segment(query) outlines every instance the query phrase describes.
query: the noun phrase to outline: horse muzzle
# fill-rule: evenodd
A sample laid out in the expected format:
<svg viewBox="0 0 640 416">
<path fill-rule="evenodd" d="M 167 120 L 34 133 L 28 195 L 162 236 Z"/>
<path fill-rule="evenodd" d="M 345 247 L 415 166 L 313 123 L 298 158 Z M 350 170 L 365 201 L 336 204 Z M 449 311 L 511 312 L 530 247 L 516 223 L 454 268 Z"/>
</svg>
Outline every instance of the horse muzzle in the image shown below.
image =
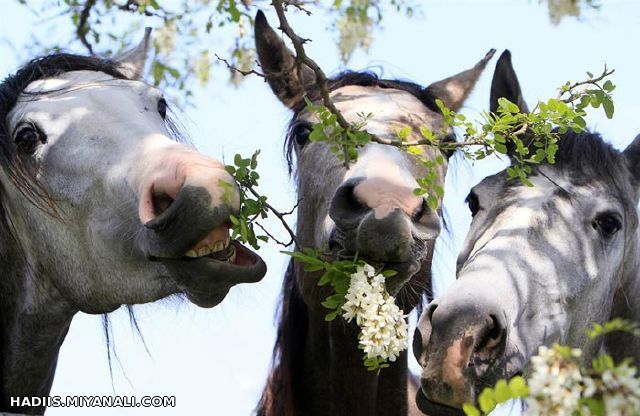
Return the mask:
<svg viewBox="0 0 640 416">
<path fill-rule="evenodd" d="M 435 301 L 430 304 L 421 317 L 415 332 L 413 348 L 416 358 L 423 368 L 421 376 L 421 389 L 424 397 L 420 398 L 424 413 L 428 410 L 434 414 L 442 414 L 433 410 L 438 406 L 455 409 L 461 408 L 464 403 L 474 403 L 482 389 L 487 386 L 493 386 L 498 379 L 507 377 L 505 362 L 507 342 L 507 332 L 506 315 L 500 306 L 476 297 L 473 301 L 465 302 L 447 301 L 446 297 L 440 301 Z"/>
<path fill-rule="evenodd" d="M 228 219 L 236 211 L 228 205 L 211 206 L 211 197 L 208 190 L 202 187 L 184 186 L 175 199 L 162 213 L 145 224 L 137 239 L 138 245 L 148 259 L 163 263 L 170 272 L 170 276 L 193 303 L 203 307 L 211 307 L 217 305 L 226 295 L 229 289 L 236 284 L 258 282 L 266 273 L 266 265 L 258 255 L 230 238 Z"/>
<path fill-rule="evenodd" d="M 421 197 L 414 196 L 411 189 L 404 187 L 398 189 L 380 180 L 369 180 L 362 178 L 352 178 L 338 188 L 331 202 L 329 215 L 335 224 L 329 238 L 329 248 L 340 257 L 352 257 L 356 254 L 372 264 L 382 264 L 384 268 L 396 271 L 397 275 L 387 281 L 387 289 L 392 295 L 396 295 L 407 281 L 425 267 L 429 268 L 435 240 L 440 231 L 440 222 L 437 213 L 428 208 Z M 376 192 L 385 193 L 381 197 Z"/>
</svg>

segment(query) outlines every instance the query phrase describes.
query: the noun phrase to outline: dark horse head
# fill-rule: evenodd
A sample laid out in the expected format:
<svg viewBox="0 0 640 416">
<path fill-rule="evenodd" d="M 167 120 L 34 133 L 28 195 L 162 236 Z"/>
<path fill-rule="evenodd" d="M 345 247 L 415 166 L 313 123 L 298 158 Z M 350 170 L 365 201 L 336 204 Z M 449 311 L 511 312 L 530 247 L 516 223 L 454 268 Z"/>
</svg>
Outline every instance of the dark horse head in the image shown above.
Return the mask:
<svg viewBox="0 0 640 416">
<path fill-rule="evenodd" d="M 387 289 L 397 297 L 406 313 L 415 307 L 430 285 L 430 269 L 434 243 L 441 230 L 440 211 L 429 208 L 423 197 L 415 194 L 419 179 L 429 173 L 418 158 L 392 145 L 370 143 L 360 149 L 358 160 L 346 168 L 327 143 L 310 141 L 309 136 L 317 115 L 307 110 L 303 96 L 317 104 L 322 102 L 314 71 L 303 65 L 299 65 L 280 37 L 269 25 L 264 15 L 259 12 L 255 24 L 256 46 L 261 66 L 274 93 L 294 114 L 289 126 L 287 149 L 290 161 L 295 154 L 299 199 L 297 236 L 301 246 L 317 248 L 336 257 L 357 255 L 369 262 L 396 270 L 399 274 L 387 280 Z M 286 278 L 283 310 L 276 349 L 278 363 L 263 397 L 260 413 L 269 414 L 385 414 L 384 406 L 401 413 L 407 409 L 407 387 L 406 354 L 394 365 L 399 374 L 394 382 L 389 380 L 378 382 L 375 374 L 368 373 L 362 364 L 361 353 L 357 348 L 357 332 L 354 325 L 344 328 L 340 319 L 328 325 L 324 320 L 325 309 L 320 304 L 327 293 L 317 286 L 319 274 L 304 272 L 301 265 L 291 265 Z M 460 108 L 493 53 L 491 52 L 471 69 L 425 87 L 410 82 L 381 79 L 370 73 L 347 72 L 329 80 L 327 86 L 334 104 L 350 124 L 362 121 L 361 114 L 369 114 L 365 128 L 386 142 L 399 143 L 398 132 L 406 127 L 410 132 L 405 142 L 420 140 L 422 127 L 441 134 L 445 140 L 455 140 L 435 102 L 439 97 L 447 107 L 456 110 Z M 434 146 L 419 146 L 421 156 L 431 161 L 444 160 L 432 173 L 434 182 L 442 186 L 445 177 L 447 155 Z M 374 389 L 381 401 L 395 394 L 394 398 L 382 405 L 376 403 Z"/>
<path fill-rule="evenodd" d="M 239 195 L 233 180 L 220 162 L 202 155 L 188 145 L 174 140 L 167 124 L 167 104 L 160 91 L 139 80 L 149 42 L 148 32 L 140 46 L 113 60 L 59 53 L 34 60 L 0 84 L 0 355 L 0 411 L 12 409 L 9 397 L 47 395 L 52 382 L 58 351 L 73 315 L 78 311 L 95 314 L 110 312 L 123 304 L 146 303 L 180 292 L 204 308 L 218 304 L 234 284 L 259 281 L 267 269 L 261 258 L 228 237 L 228 216 L 238 209 Z"/>
<path fill-rule="evenodd" d="M 637 208 L 640 185 L 640 135 L 622 152 L 615 149 L 596 133 L 561 133 L 555 164 L 542 163 L 534 168 L 530 179 L 534 186 L 529 188 L 520 181 L 510 180 L 505 171 L 489 177 L 473 188 L 468 199 L 473 218 L 468 236 L 458 259 L 457 280 L 444 295 L 432 302 L 421 317 L 414 340 L 414 351 L 422 367 L 422 390 L 417 400 L 422 410 L 429 414 L 464 414 L 458 409 L 466 402 L 474 402 L 485 386 L 492 386 L 500 379 L 527 372 L 528 361 L 541 345 L 549 346 L 556 342 L 584 349 L 585 362 L 589 362 L 601 346 L 600 342 L 587 342 L 585 331 L 593 323 L 600 323 L 619 317 L 638 321 L 640 317 L 640 276 L 638 218 Z M 497 98 L 505 97 L 527 111 L 508 51 L 498 61 L 492 87 L 491 111 L 497 111 Z M 604 338 L 608 350 L 617 359 L 630 357 L 640 360 L 640 340 L 617 333 Z"/>
</svg>

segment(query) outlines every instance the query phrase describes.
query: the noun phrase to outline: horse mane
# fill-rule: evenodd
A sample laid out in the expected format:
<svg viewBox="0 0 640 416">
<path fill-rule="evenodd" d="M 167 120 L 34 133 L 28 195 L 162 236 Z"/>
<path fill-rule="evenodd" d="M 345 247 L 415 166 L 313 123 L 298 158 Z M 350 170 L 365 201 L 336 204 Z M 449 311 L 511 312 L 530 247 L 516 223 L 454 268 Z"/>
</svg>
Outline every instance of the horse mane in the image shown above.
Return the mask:
<svg viewBox="0 0 640 416">
<path fill-rule="evenodd" d="M 273 351 L 271 371 L 256 410 L 257 416 L 296 416 L 297 405 L 294 398 L 294 391 L 300 383 L 300 371 L 304 357 L 304 348 L 306 336 L 308 330 L 307 307 L 297 287 L 296 280 L 294 262 L 290 260 L 283 280 L 281 300 L 278 312 L 278 325 L 275 345 Z"/>
<path fill-rule="evenodd" d="M 376 73 L 369 71 L 352 71 L 348 70 L 340 73 L 328 80 L 327 85 L 329 92 L 347 86 L 358 86 L 388 88 L 402 90 L 411 94 L 421 101 L 425 106 L 436 113 L 440 113 L 435 96 L 426 89 L 418 84 L 404 80 L 383 79 Z M 284 145 L 285 155 L 288 167 L 289 173 L 293 173 L 294 164 L 293 157 L 294 143 L 292 137 L 292 123 L 306 107 L 305 99 L 301 99 L 293 108 L 294 114 L 289 124 L 287 136 Z M 318 88 L 315 86 L 306 93 L 306 97 L 312 101 L 316 101 L 321 99 L 321 94 Z"/>
<path fill-rule="evenodd" d="M 576 132 L 570 130 L 562 135 L 558 144 L 559 146 L 555 156 L 556 161 L 554 166 L 580 176 L 591 180 L 595 177 L 602 179 L 607 179 L 611 177 L 612 173 L 620 174 L 620 167 L 625 165 L 620 163 L 621 152 L 616 149 L 609 143 L 604 140 L 599 133 L 590 131 Z"/>
<path fill-rule="evenodd" d="M 629 197 L 634 192 L 629 192 L 627 188 L 630 181 L 628 180 L 630 173 L 621 151 L 615 148 L 601 137 L 599 133 L 590 131 L 574 132 L 570 130 L 560 135 L 559 146 L 555 156 L 555 165 L 544 161 L 544 165 L 552 166 L 568 173 L 575 184 L 589 184 L 597 180 L 601 181 L 614 189 L 619 200 L 624 202 L 625 209 L 635 211 L 635 204 Z M 536 174 L 538 169 L 534 169 L 533 174 Z"/>
</svg>

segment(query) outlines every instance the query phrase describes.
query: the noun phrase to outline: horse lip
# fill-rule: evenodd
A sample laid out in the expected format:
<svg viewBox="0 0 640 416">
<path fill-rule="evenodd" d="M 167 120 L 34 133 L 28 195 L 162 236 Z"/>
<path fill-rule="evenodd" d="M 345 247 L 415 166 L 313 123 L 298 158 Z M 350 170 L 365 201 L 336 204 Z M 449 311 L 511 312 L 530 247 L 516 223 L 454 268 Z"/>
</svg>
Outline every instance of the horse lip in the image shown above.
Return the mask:
<svg viewBox="0 0 640 416">
<path fill-rule="evenodd" d="M 266 273 L 267 268 L 265 263 L 260 256 L 235 241 L 230 241 L 236 248 L 237 264 L 219 260 L 205 256 L 198 258 L 163 258 L 155 260 L 164 264 L 171 273 L 171 277 L 182 292 L 186 294 L 190 301 L 199 306 L 209 308 L 217 305 L 222 301 L 232 286 L 242 283 L 254 283 L 260 281 Z"/>
<path fill-rule="evenodd" d="M 465 413 L 461 409 L 455 408 L 442 404 L 435 402 L 431 400 L 419 389 L 416 394 L 416 404 L 420 411 L 426 414 L 444 416 L 465 416 Z"/>
</svg>

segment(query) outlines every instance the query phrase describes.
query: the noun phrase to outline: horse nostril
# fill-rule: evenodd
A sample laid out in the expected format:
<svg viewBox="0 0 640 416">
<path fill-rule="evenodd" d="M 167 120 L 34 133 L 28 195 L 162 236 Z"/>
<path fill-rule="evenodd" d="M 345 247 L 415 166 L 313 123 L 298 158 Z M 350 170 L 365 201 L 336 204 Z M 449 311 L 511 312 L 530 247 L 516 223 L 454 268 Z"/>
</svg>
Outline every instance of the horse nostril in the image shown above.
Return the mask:
<svg viewBox="0 0 640 416">
<path fill-rule="evenodd" d="M 427 315 L 429 322 L 433 321 L 432 320 L 433 315 L 439 304 L 433 303 L 428 306 Z"/>
<path fill-rule="evenodd" d="M 421 205 L 416 209 L 411 217 L 412 221 L 417 222 L 419 222 L 421 217 L 429 210 L 429 208 L 425 199 L 423 199 Z"/>
<path fill-rule="evenodd" d="M 169 195 L 162 193 L 163 194 L 157 193 L 153 193 L 153 206 L 155 215 L 158 216 L 165 212 L 172 204 L 174 200 Z"/>
<path fill-rule="evenodd" d="M 419 329 L 420 328 L 416 328 L 414 332 L 412 348 L 415 357 L 418 362 L 421 362 L 423 344 L 422 335 Z"/>
<path fill-rule="evenodd" d="M 499 319 L 494 315 L 489 315 L 490 321 L 483 331 L 479 335 L 474 348 L 474 352 L 478 353 L 480 352 L 489 353 L 499 345 L 504 335 L 505 329 Z"/>
<path fill-rule="evenodd" d="M 363 178 L 353 178 L 346 182 L 336 190 L 331 202 L 329 213 L 332 220 L 340 227 L 348 229 L 356 227 L 359 223 L 361 219 L 370 209 L 367 205 L 358 200 L 355 195 L 354 190 L 359 183 L 363 181 Z"/>
</svg>

